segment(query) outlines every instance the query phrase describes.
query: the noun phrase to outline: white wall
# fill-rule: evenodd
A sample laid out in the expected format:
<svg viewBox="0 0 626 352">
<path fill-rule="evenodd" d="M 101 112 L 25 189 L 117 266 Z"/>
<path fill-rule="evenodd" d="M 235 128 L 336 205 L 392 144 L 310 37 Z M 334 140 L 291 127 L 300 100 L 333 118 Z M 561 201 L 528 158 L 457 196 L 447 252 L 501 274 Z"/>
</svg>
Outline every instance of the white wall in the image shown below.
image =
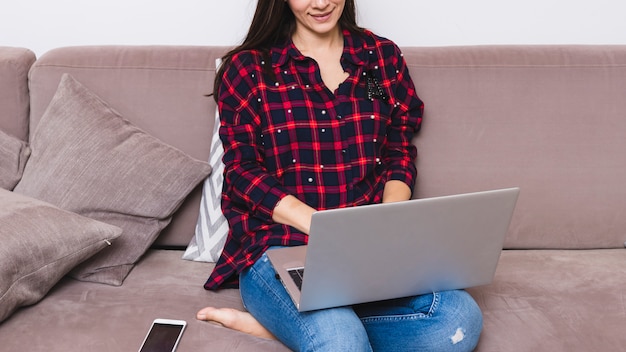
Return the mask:
<svg viewBox="0 0 626 352">
<path fill-rule="evenodd" d="M 396 41 L 399 45 L 432 46 L 490 44 L 626 44 L 626 22 L 622 18 L 626 10 L 626 2 L 618 0 L 545 0 L 508 1 L 502 0 L 436 0 L 430 1 L 408 0 L 357 0 L 360 24 Z M 234 45 L 244 36 L 257 0 L 19 0 L 0 0 L 0 45 L 28 47 L 40 55 L 54 47 L 72 45 L 107 44 L 178 44 L 201 45 Z"/>
</svg>

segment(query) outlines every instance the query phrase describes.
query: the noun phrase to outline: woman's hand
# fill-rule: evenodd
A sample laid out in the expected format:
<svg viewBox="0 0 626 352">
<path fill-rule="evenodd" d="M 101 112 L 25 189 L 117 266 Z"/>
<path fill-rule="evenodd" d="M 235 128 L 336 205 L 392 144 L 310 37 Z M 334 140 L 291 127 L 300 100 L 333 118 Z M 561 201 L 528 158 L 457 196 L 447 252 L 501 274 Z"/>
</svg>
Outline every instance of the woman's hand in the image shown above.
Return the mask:
<svg viewBox="0 0 626 352">
<path fill-rule="evenodd" d="M 316 210 L 298 199 L 295 196 L 289 195 L 281 199 L 274 209 L 272 216 L 272 220 L 278 223 L 291 226 L 308 235 L 310 231 L 310 228 L 312 215 Z"/>
<path fill-rule="evenodd" d="M 291 226 L 309 235 L 312 215 L 316 210 L 298 199 L 295 196 L 289 195 L 281 199 L 274 209 L 272 216 L 274 222 L 286 225 Z M 383 203 L 409 200 L 412 193 L 410 187 L 402 181 L 393 180 L 386 183 L 383 195 Z"/>
</svg>

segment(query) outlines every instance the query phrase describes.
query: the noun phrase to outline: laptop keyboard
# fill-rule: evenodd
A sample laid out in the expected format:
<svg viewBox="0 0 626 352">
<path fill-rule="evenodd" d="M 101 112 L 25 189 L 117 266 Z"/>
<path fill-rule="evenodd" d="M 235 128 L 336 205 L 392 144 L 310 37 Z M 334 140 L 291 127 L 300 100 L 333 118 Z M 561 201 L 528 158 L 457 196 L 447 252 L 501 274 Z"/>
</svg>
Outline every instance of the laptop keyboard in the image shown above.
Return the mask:
<svg viewBox="0 0 626 352">
<path fill-rule="evenodd" d="M 295 268 L 293 269 L 289 269 L 287 270 L 289 274 L 293 280 L 300 291 L 301 291 L 302 287 L 302 282 L 304 274 L 304 268 Z"/>
</svg>

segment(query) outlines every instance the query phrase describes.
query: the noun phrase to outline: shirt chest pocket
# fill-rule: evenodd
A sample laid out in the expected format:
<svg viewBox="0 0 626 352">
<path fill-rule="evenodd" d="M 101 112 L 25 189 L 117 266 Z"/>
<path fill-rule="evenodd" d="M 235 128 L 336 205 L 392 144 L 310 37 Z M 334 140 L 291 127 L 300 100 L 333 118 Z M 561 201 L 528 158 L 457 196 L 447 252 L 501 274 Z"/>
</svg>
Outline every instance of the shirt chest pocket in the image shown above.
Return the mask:
<svg viewBox="0 0 626 352">
<path fill-rule="evenodd" d="M 359 130 L 360 128 L 365 139 L 371 138 L 373 142 L 383 142 L 386 138 L 388 129 L 392 122 L 391 116 L 392 108 L 388 103 L 377 100 L 365 100 L 359 104 L 363 107 L 356 116 L 355 114 L 355 123 L 359 124 Z"/>
</svg>

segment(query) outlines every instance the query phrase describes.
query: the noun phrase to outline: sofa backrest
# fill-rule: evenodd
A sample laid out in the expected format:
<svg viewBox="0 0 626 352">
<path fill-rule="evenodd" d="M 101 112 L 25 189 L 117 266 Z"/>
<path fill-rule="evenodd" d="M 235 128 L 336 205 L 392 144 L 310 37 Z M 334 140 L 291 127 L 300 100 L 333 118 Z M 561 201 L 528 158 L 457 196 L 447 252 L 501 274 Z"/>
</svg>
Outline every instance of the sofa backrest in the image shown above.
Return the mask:
<svg viewBox="0 0 626 352">
<path fill-rule="evenodd" d="M 226 49 L 218 47 L 174 46 L 95 46 L 90 47 L 71 47 L 55 49 L 42 55 L 33 66 L 30 73 L 31 115 L 31 128 L 33 132 L 56 91 L 62 74 L 68 73 L 108 103 L 129 121 L 150 134 L 200 160 L 208 160 L 215 114 L 214 98 L 205 96 L 211 93 L 215 74 L 215 59 L 223 54 Z M 193 235 L 198 215 L 202 183 L 186 200 L 174 216 L 172 222 L 161 234 L 154 245 L 160 246 L 186 246 Z"/>
<path fill-rule="evenodd" d="M 423 128 L 416 140 L 419 156 L 416 198 L 516 186 L 522 187 L 520 196 L 505 246 L 509 248 L 621 248 L 626 240 L 626 108 L 626 46 L 474 46 L 476 47 L 404 48 L 404 54 L 419 95 L 426 102 Z"/>
<path fill-rule="evenodd" d="M 29 102 L 28 79 L 28 73 L 31 66 L 35 61 L 35 54 L 30 49 L 10 47 L 0 47 L 0 129 L 6 133 L 26 141 L 28 137 L 29 129 Z"/>
<path fill-rule="evenodd" d="M 619 248 L 626 240 L 626 188 L 622 184 L 626 176 L 626 117 L 626 46 L 475 46 L 471 47 L 402 48 L 419 95 L 426 105 L 423 129 L 415 140 L 418 150 L 418 183 L 414 197 L 425 197 L 517 186 L 521 187 L 521 193 L 505 246 L 509 248 Z M 208 159 L 215 105 L 212 98 L 203 96 L 212 91 L 216 59 L 227 50 L 223 47 L 106 46 L 56 49 L 43 55 L 34 65 L 30 77 L 31 101 L 31 129 L 35 128 L 51 98 L 63 73 L 68 72 L 108 102 L 129 120 L 151 134 L 201 160 Z M 184 246 L 190 241 L 196 223 L 201 186 L 186 201 L 157 241 L 159 245 Z"/>
</svg>

